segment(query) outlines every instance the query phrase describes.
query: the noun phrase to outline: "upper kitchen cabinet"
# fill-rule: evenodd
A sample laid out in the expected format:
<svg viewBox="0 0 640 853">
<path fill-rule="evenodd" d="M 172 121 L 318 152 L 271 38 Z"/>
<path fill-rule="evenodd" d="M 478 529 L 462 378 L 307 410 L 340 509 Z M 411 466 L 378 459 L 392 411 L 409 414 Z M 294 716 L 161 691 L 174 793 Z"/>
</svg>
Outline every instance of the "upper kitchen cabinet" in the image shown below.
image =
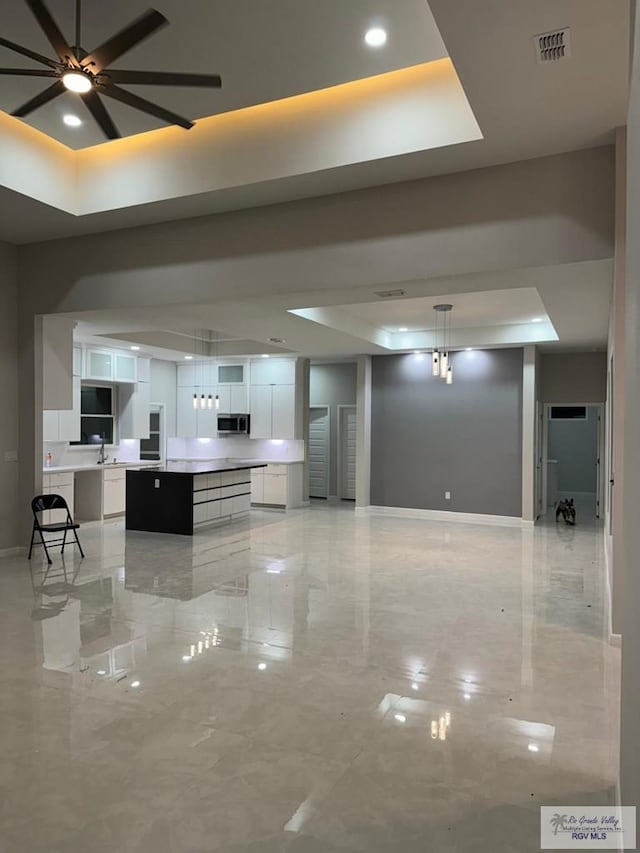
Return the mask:
<svg viewBox="0 0 640 853">
<path fill-rule="evenodd" d="M 236 386 L 245 384 L 245 364 L 216 364 L 217 374 L 215 381 L 218 385 L 223 385 Z"/>
<path fill-rule="evenodd" d="M 43 411 L 43 440 L 56 442 L 71 441 L 80 441 L 81 435 L 81 382 L 80 377 L 72 377 L 73 408 L 68 410 L 60 410 L 56 411 L 48 410 Z"/>
<path fill-rule="evenodd" d="M 151 359 L 147 357 L 137 357 L 137 381 L 140 382 L 150 383 L 151 379 Z"/>
<path fill-rule="evenodd" d="M 131 355 L 115 352 L 113 366 L 114 370 L 113 377 L 114 381 L 118 383 L 135 383 L 137 380 L 137 358 Z"/>
<path fill-rule="evenodd" d="M 114 377 L 114 360 L 113 353 L 109 351 L 99 350 L 87 349 L 85 353 L 85 370 L 83 376 L 86 379 L 99 380 L 111 382 Z"/>
<path fill-rule="evenodd" d="M 296 366 L 295 359 L 275 358 L 262 358 L 258 360 L 252 360 L 250 364 L 250 377 L 251 385 L 294 385 L 296 382 Z"/>
</svg>

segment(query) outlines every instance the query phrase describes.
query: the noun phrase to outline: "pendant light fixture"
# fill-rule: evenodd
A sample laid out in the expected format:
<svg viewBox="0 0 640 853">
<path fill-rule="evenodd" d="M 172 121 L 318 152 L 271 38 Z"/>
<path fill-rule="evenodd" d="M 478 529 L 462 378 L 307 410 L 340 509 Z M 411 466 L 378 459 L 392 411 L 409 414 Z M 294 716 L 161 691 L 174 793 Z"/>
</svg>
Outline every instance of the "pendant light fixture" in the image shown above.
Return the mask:
<svg viewBox="0 0 640 853">
<path fill-rule="evenodd" d="M 448 385 L 453 384 L 453 374 L 450 354 L 451 338 L 451 314 L 453 306 L 449 303 L 434 305 L 434 311 L 436 312 L 435 335 L 435 345 L 432 358 L 432 372 L 434 377 L 438 377 L 446 381 Z M 439 319 L 442 315 L 442 327 L 440 330 L 440 324 Z"/>
<path fill-rule="evenodd" d="M 215 399 L 209 394 L 208 405 L 209 409 L 215 408 L 216 412 L 220 407 L 220 400 L 218 392 L 217 382 L 216 384 L 216 390 Z M 218 367 L 218 341 L 217 337 L 214 341 L 214 361 L 216 372 Z M 209 331 L 209 354 L 211 351 L 211 331 Z"/>
</svg>

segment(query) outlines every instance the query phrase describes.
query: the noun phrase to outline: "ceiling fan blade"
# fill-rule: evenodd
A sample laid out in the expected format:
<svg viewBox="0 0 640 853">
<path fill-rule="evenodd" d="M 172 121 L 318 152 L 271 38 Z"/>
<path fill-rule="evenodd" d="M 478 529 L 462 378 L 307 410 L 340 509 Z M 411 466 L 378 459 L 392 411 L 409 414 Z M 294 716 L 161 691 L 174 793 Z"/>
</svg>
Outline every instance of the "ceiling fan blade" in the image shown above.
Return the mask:
<svg viewBox="0 0 640 853">
<path fill-rule="evenodd" d="M 0 45 L 43 64 L 47 65 L 52 68 L 57 68 L 59 64 L 45 56 L 4 38 L 0 37 Z"/>
<path fill-rule="evenodd" d="M 82 99 L 106 137 L 109 139 L 121 138 L 121 135 L 101 100 L 98 94 L 95 90 L 90 90 L 89 92 L 80 94 Z"/>
<path fill-rule="evenodd" d="M 67 64 L 72 63 L 76 65 L 76 59 L 74 54 L 45 4 L 42 0 L 25 0 L 55 51 L 61 61 Z"/>
<path fill-rule="evenodd" d="M 94 73 L 98 73 L 107 67 L 116 59 L 161 28 L 170 22 L 158 11 L 150 9 L 134 21 L 94 50 L 81 62 L 84 67 L 94 66 L 89 69 Z"/>
<path fill-rule="evenodd" d="M 59 76 L 57 72 L 52 70 L 38 69 L 7 68 L 0 68 L 0 75 L 30 76 L 41 77 L 57 77 Z"/>
<path fill-rule="evenodd" d="M 156 117 L 169 124 L 175 124 L 187 129 L 193 128 L 193 122 L 160 106 L 118 87 L 112 85 L 105 87 L 101 93 L 134 108 Z"/>
<path fill-rule="evenodd" d="M 11 113 L 14 117 L 23 117 L 52 100 L 66 91 L 63 83 L 59 79 L 55 83 L 25 103 L 20 107 Z"/>
<path fill-rule="evenodd" d="M 172 86 L 186 86 L 220 88 L 223 84 L 220 75 L 162 72 L 132 71 L 114 69 L 107 72 L 113 83 L 124 84 L 157 85 Z"/>
</svg>

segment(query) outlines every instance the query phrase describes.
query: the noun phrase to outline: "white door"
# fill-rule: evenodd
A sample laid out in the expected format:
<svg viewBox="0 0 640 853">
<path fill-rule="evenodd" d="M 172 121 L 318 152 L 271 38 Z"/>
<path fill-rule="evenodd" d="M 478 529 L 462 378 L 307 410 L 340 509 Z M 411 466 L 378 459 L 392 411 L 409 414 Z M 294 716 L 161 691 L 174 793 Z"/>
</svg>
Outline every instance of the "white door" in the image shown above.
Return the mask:
<svg viewBox="0 0 640 853">
<path fill-rule="evenodd" d="M 309 491 L 310 497 L 319 498 L 329 498 L 329 453 L 330 419 L 328 406 L 310 408 L 309 425 Z"/>
<path fill-rule="evenodd" d="M 250 414 L 251 418 L 250 427 L 250 436 L 254 439 L 268 439 L 272 437 L 272 390 L 270 385 L 253 385 L 250 391 Z"/>
<path fill-rule="evenodd" d="M 339 457 L 338 462 L 339 498 L 349 500 L 355 500 L 356 496 L 356 407 L 340 405 L 338 410 L 339 424 Z"/>
</svg>

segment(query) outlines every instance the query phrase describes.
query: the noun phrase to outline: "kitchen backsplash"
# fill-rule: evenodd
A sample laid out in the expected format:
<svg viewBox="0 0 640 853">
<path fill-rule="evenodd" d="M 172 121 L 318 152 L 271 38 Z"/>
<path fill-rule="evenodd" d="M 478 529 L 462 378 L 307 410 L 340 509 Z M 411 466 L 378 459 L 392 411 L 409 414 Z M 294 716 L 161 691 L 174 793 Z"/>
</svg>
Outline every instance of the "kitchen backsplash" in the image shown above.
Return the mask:
<svg viewBox="0 0 640 853">
<path fill-rule="evenodd" d="M 197 459 L 230 458 L 282 460 L 302 460 L 304 456 L 304 440 L 257 440 L 239 436 L 218 439 L 198 438 L 189 439 L 171 438 L 167 439 L 167 458 L 190 458 Z M 98 461 L 99 447 L 72 446 L 67 442 L 45 442 L 43 448 L 43 465 L 46 465 L 46 455 L 49 451 L 52 455 L 51 466 L 81 465 L 93 465 Z M 140 457 L 140 441 L 135 439 L 120 440 L 119 445 L 107 448 L 108 461 L 138 461 Z"/>
</svg>

